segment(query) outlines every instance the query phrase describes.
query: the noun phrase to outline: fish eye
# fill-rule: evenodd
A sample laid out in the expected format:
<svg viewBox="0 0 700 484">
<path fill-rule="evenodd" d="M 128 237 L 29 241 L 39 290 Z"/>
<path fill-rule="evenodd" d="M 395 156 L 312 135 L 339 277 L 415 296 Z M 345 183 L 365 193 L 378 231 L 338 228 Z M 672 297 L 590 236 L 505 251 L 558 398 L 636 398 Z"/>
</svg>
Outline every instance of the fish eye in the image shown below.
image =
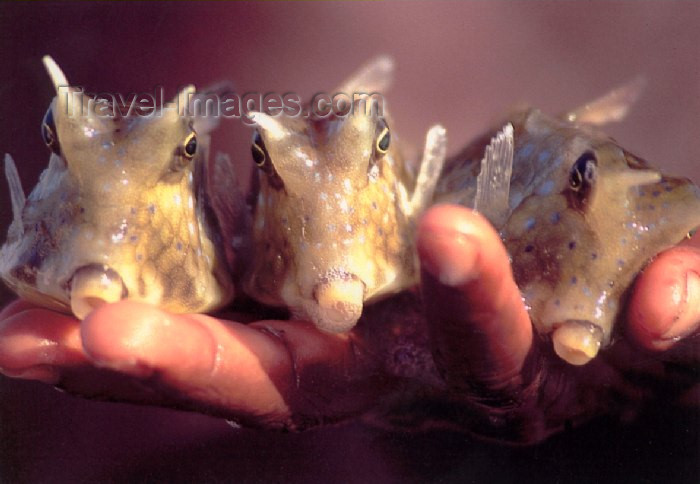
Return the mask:
<svg viewBox="0 0 700 484">
<path fill-rule="evenodd" d="M 569 184 L 571 189 L 578 192 L 591 186 L 595 179 L 597 167 L 597 160 L 593 152 L 587 151 L 580 156 L 575 162 L 570 173 Z"/>
<path fill-rule="evenodd" d="M 259 131 L 255 131 L 251 148 L 252 157 L 256 165 L 264 172 L 271 187 L 278 190 L 284 186 L 284 182 L 275 169 L 274 165 L 270 161 L 269 155 Z"/>
<path fill-rule="evenodd" d="M 42 138 L 49 149 L 55 154 L 60 156 L 60 148 L 56 132 L 52 108 L 50 107 L 47 111 L 42 122 L 41 130 Z"/>
<path fill-rule="evenodd" d="M 388 126 L 383 119 L 380 126 L 380 133 L 377 139 L 376 144 L 376 148 L 377 152 L 383 155 L 388 151 L 390 144 L 391 139 L 390 132 Z"/>
<path fill-rule="evenodd" d="M 263 167 L 267 158 L 265 146 L 260 133 L 256 131 L 253 137 L 253 142 L 251 148 L 252 156 L 255 163 L 258 167 Z"/>
<path fill-rule="evenodd" d="M 186 139 L 184 145 L 184 152 L 186 157 L 192 159 L 196 153 L 197 149 L 197 140 L 196 133 L 192 132 Z"/>
</svg>

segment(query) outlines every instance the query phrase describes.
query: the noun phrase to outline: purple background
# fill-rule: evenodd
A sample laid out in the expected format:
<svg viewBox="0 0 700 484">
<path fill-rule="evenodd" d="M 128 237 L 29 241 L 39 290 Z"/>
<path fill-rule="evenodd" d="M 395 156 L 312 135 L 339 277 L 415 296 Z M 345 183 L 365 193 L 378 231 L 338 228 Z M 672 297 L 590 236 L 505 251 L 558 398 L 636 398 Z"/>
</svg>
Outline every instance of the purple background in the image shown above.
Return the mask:
<svg viewBox="0 0 700 484">
<path fill-rule="evenodd" d="M 101 3 L 57 4 L 51 3 L 0 4 L 0 147 L 14 156 L 27 191 L 49 159 L 38 128 L 53 91 L 39 58 L 51 53 L 71 82 L 93 91 L 128 93 L 164 85 L 169 96 L 187 82 L 202 87 L 224 78 L 234 81 L 238 91 L 295 91 L 306 97 L 319 90 L 331 90 L 365 60 L 383 52 L 395 56 L 398 66 L 395 84 L 387 97 L 401 140 L 419 147 L 427 127 L 438 121 L 446 124 L 453 152 L 517 102 L 527 102 L 553 113 L 577 106 L 640 74 L 648 79 L 646 91 L 625 122 L 608 129 L 624 146 L 655 164 L 700 181 L 700 2 L 470 3 L 437 2 L 325 4 L 316 3 L 204 4 L 183 3 L 119 4 Z M 442 432 L 412 437 L 386 433 L 357 424 L 296 435 L 234 431 L 219 420 L 177 412 L 77 400 L 37 384 L 0 378 L 0 480 L 34 481 L 156 479 L 185 480 L 195 472 L 207 480 L 311 482 L 332 479 L 344 481 L 514 481 L 527 474 L 529 480 L 589 480 L 598 479 L 699 481 L 698 412 L 671 415 L 661 408 L 630 428 L 605 420 L 534 449 L 506 449 L 475 443 L 465 436 Z M 231 120 L 214 136 L 215 149 L 229 151 L 245 170 L 250 166 L 250 130 Z M 0 190 L 0 232 L 5 233 L 11 211 L 6 187 Z M 0 288 L 0 303 L 10 295 Z"/>
</svg>

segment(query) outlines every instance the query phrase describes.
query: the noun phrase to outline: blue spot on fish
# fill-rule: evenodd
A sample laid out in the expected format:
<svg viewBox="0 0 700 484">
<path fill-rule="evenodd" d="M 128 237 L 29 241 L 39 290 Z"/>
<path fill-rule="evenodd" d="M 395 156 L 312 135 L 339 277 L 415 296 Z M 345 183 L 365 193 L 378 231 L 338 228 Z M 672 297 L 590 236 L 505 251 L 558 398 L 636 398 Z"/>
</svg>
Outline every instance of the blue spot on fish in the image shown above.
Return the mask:
<svg viewBox="0 0 700 484">
<path fill-rule="evenodd" d="M 583 288 L 583 294 L 588 297 L 590 297 L 592 294 L 592 292 L 590 288 L 586 286 L 584 287 Z"/>
<path fill-rule="evenodd" d="M 572 276 L 571 279 L 571 283 L 572 285 L 576 285 L 577 283 L 577 278 L 576 276 Z"/>
<path fill-rule="evenodd" d="M 536 221 L 534 217 L 531 217 L 527 219 L 525 223 L 525 228 L 526 230 L 530 230 L 535 227 L 536 223 Z"/>
<path fill-rule="evenodd" d="M 520 151 L 520 155 L 523 157 L 529 157 L 532 153 L 534 150 L 534 145 L 531 143 L 529 143 L 522 147 Z"/>
<path fill-rule="evenodd" d="M 554 185 L 554 181 L 550 180 L 548 180 L 542 184 L 538 189 L 536 193 L 539 195 L 543 195 L 544 196 L 549 195 L 553 191 Z"/>
<path fill-rule="evenodd" d="M 538 158 L 538 162 L 543 163 L 550 158 L 550 152 L 547 150 L 543 150 L 539 153 Z"/>
<path fill-rule="evenodd" d="M 549 219 L 552 224 L 555 224 L 559 222 L 561 218 L 561 216 L 559 212 L 555 212 L 551 214 Z"/>
</svg>

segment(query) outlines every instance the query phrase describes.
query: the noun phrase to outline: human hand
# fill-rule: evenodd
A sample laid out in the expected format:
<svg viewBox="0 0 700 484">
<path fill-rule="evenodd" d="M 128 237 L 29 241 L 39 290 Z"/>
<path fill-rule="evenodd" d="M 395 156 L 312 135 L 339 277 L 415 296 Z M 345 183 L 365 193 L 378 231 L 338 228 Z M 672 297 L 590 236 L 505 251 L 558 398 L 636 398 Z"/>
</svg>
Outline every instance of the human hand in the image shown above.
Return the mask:
<svg viewBox="0 0 700 484">
<path fill-rule="evenodd" d="M 623 337 L 587 365 L 580 367 L 569 365 L 555 355 L 550 341 L 539 337 L 534 331 L 512 274 L 507 254 L 497 234 L 483 217 L 467 209 L 446 205 L 432 208 L 423 219 L 419 229 L 418 246 L 423 268 L 422 278 L 426 312 L 431 315 L 430 326 L 432 348 L 437 364 L 450 392 L 462 394 L 471 410 L 465 424 L 484 436 L 519 442 L 539 441 L 559 429 L 597 415 L 616 412 L 628 417 L 653 397 L 669 399 L 686 389 L 691 394 L 697 382 L 685 372 L 674 373 L 674 364 L 686 369 L 698 361 L 698 325 L 700 321 L 700 239 L 698 235 L 659 255 L 638 278 L 629 301 Z"/>
<path fill-rule="evenodd" d="M 218 415 L 248 426 L 299 429 L 367 413 L 413 379 L 414 386 L 424 386 L 432 396 L 462 408 L 454 424 L 493 438 L 512 441 L 537 441 L 566 425 L 601 413 L 629 409 L 649 397 L 648 390 L 630 383 L 629 372 L 654 375 L 662 382 L 669 377 L 659 356 L 678 358 L 671 347 L 679 335 L 694 349 L 699 311 L 696 295 L 684 296 L 686 273 L 700 269 L 698 237 L 658 257 L 639 279 L 628 310 L 627 336 L 583 368 L 565 364 L 535 335 L 510 271 L 509 261 L 497 235 L 483 218 L 464 208 L 440 206 L 427 213 L 419 228 L 418 245 L 423 267 L 423 291 L 429 324 L 409 307 L 389 301 L 368 307 L 364 318 L 354 331 L 346 335 L 322 334 L 307 322 L 266 320 L 246 325 L 203 315 L 174 315 L 143 304 L 125 301 L 98 308 L 80 324 L 74 318 L 17 301 L 0 313 L 0 367 L 6 375 L 40 380 L 83 396 L 183 408 Z M 419 357 L 433 353 L 443 380 L 431 371 L 431 363 Z M 396 364 L 399 353 L 412 347 L 409 364 Z M 688 288 L 694 289 L 695 279 L 691 276 Z M 234 314 L 238 321 L 250 317 Z"/>
</svg>

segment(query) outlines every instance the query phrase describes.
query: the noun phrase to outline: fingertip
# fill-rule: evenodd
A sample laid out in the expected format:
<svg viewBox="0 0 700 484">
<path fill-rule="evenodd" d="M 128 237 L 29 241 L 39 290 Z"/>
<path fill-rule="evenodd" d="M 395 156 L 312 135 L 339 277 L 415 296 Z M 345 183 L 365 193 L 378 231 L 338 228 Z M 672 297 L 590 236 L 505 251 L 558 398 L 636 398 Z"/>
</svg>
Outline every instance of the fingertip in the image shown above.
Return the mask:
<svg viewBox="0 0 700 484">
<path fill-rule="evenodd" d="M 81 328 L 81 334 L 85 352 L 96 366 L 105 367 L 138 377 L 146 377 L 155 371 L 163 371 L 177 372 L 185 366 L 190 367 L 199 363 L 201 359 L 212 345 L 211 336 L 187 316 L 171 314 L 154 306 L 129 300 L 125 300 L 112 304 L 106 304 L 95 310 L 84 319 Z"/>
<path fill-rule="evenodd" d="M 438 232 L 436 233 L 452 232 L 461 233 L 467 235 L 471 234 L 484 236 L 487 235 L 496 234 L 493 226 L 480 214 L 468 208 L 456 205 L 446 204 L 440 204 L 432 207 L 425 212 L 419 223 L 418 230 L 419 234 Z"/>
<path fill-rule="evenodd" d="M 441 283 L 447 286 L 457 287 L 478 278 L 480 274 L 480 268 L 484 266 L 504 276 L 510 276 L 510 268 L 505 250 L 497 234 L 489 222 L 484 217 L 470 209 L 453 205 L 438 205 L 427 211 L 418 225 L 417 247 L 421 261 L 422 268 L 430 273 Z"/>
<path fill-rule="evenodd" d="M 82 349 L 79 332 L 79 321 L 70 316 L 34 306 L 23 301 L 19 301 L 10 306 L 17 311 L 7 312 L 0 326 L 0 372 L 10 377 L 39 380 L 48 383 L 55 383 L 62 368 L 84 363 L 85 359 Z"/>
<path fill-rule="evenodd" d="M 656 351 L 666 350 L 682 339 L 696 332 L 700 323 L 700 249 L 685 244 L 669 250 L 659 256 L 640 274 L 631 297 L 628 312 L 628 331 L 641 347 Z"/>
</svg>

